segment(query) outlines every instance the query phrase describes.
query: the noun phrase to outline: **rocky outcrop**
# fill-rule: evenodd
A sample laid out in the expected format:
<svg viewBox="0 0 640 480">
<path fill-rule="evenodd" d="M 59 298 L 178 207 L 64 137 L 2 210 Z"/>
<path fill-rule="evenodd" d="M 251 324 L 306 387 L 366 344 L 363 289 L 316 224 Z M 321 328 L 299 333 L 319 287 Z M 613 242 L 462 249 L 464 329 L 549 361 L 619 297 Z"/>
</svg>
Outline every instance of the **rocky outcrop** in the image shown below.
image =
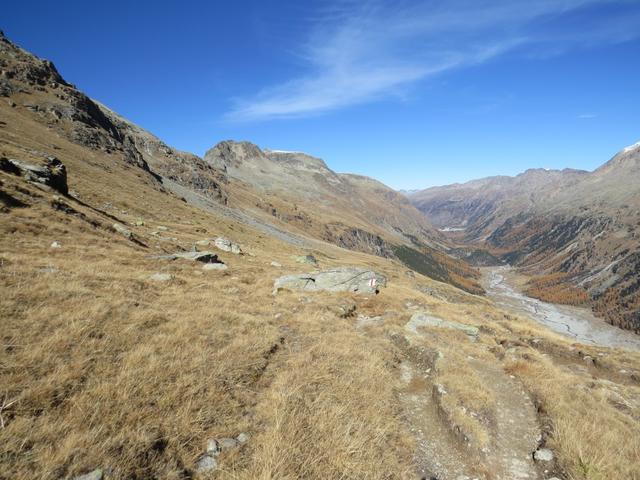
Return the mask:
<svg viewBox="0 0 640 480">
<path fill-rule="evenodd" d="M 223 237 L 217 237 L 214 242 L 215 247 L 223 251 L 232 253 L 237 255 L 242 254 L 241 248 L 238 244 L 231 241 Z"/>
<path fill-rule="evenodd" d="M 391 246 L 380 236 L 356 227 L 349 227 L 343 224 L 333 223 L 325 226 L 325 232 L 322 239 L 346 249 L 367 253 L 386 258 L 394 258 L 395 256 Z"/>
<path fill-rule="evenodd" d="M 65 165 L 58 159 L 53 156 L 47 156 L 45 165 L 41 166 L 2 157 L 0 159 L 0 170 L 17 175 L 21 175 L 27 180 L 45 185 L 64 195 L 68 195 L 67 173 Z"/>
<path fill-rule="evenodd" d="M 323 291 L 334 292 L 351 292 L 363 294 L 373 294 L 378 293 L 380 288 L 386 286 L 386 278 L 376 272 L 358 267 L 337 267 L 337 268 L 321 272 L 304 274 L 282 276 L 275 281 L 274 286 L 274 293 L 283 290 L 295 290 L 315 292 Z"/>
</svg>

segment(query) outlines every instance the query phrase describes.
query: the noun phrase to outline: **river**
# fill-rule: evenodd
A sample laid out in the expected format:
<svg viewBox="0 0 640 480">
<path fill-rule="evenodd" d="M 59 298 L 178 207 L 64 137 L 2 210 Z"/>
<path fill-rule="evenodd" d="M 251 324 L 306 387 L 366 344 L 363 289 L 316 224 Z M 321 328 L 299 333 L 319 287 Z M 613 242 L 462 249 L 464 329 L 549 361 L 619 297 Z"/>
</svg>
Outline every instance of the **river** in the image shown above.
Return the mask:
<svg viewBox="0 0 640 480">
<path fill-rule="evenodd" d="M 548 303 L 522 294 L 512 284 L 509 277 L 512 271 L 509 266 L 483 268 L 483 281 L 488 297 L 492 299 L 499 305 L 518 314 L 523 314 L 554 331 L 569 337 L 580 343 L 609 347 L 619 347 L 640 351 L 640 336 L 629 331 L 623 330 L 609 324 L 597 317 L 588 309 Z"/>
</svg>

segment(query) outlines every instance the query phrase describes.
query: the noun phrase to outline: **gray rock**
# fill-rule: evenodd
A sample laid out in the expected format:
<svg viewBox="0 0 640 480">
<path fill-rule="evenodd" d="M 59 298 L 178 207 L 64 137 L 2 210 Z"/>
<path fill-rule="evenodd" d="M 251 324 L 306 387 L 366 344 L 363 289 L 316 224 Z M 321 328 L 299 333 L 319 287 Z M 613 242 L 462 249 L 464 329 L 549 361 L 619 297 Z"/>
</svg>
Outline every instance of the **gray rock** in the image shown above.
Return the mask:
<svg viewBox="0 0 640 480">
<path fill-rule="evenodd" d="M 215 439 L 209 439 L 207 442 L 207 446 L 206 450 L 208 454 L 217 455 L 221 450 L 220 445 L 219 445 L 217 440 Z"/>
<path fill-rule="evenodd" d="M 216 470 L 218 467 L 218 462 L 214 455 L 206 454 L 201 457 L 196 463 L 196 470 L 199 472 L 208 472 Z"/>
<path fill-rule="evenodd" d="M 534 458 L 536 461 L 549 462 L 553 461 L 554 457 L 553 453 L 550 449 L 544 448 L 540 449 L 539 449 L 534 452 Z"/>
<path fill-rule="evenodd" d="M 237 442 L 240 444 L 244 444 L 249 441 L 250 437 L 250 435 L 249 434 L 245 432 L 241 432 L 236 438 Z"/>
<path fill-rule="evenodd" d="M 318 265 L 318 262 L 316 258 L 311 254 L 306 254 L 308 255 L 296 256 L 294 258 L 298 263 L 302 263 L 311 265 L 316 266 Z"/>
<path fill-rule="evenodd" d="M 283 289 L 309 291 L 316 292 L 320 291 L 339 292 L 351 292 L 369 294 L 377 293 L 380 287 L 386 286 L 386 278 L 383 276 L 373 271 L 358 267 L 338 267 L 333 269 L 316 273 L 283 276 L 277 279 L 274 284 L 274 294 Z"/>
<path fill-rule="evenodd" d="M 413 314 L 409 322 L 405 325 L 405 329 L 417 335 L 419 327 L 431 327 L 458 330 L 463 332 L 473 339 L 477 338 L 479 331 L 477 327 L 472 326 L 452 321 L 444 320 L 437 317 L 430 316 L 421 312 Z"/>
<path fill-rule="evenodd" d="M 279 263 L 275 261 L 273 261 L 269 264 L 272 266 L 278 268 L 282 267 L 283 266 Z"/>
<path fill-rule="evenodd" d="M 68 195 L 67 174 L 66 167 L 60 160 L 53 156 L 47 156 L 45 166 L 31 164 L 13 159 L 7 159 L 3 157 L 0 161 L 0 170 L 17 175 L 21 175 L 27 180 L 47 186 L 65 195 Z"/>
<path fill-rule="evenodd" d="M 215 253 L 208 251 L 196 252 L 198 251 L 192 251 L 190 252 L 179 252 L 171 254 L 165 255 L 159 255 L 150 257 L 150 258 L 164 260 L 171 260 L 182 259 L 192 261 L 196 261 L 207 264 L 212 263 L 223 264 Z"/>
<path fill-rule="evenodd" d="M 57 241 L 55 241 L 51 243 L 50 248 L 57 249 L 61 248 L 61 244 Z"/>
<path fill-rule="evenodd" d="M 217 438 L 217 442 L 219 446 L 221 451 L 229 450 L 237 447 L 238 445 L 238 441 L 233 438 L 226 437 L 218 439 Z"/>
<path fill-rule="evenodd" d="M 215 239 L 214 244 L 218 249 L 235 254 L 241 254 L 242 251 L 239 245 L 223 237 L 219 237 Z"/>
<path fill-rule="evenodd" d="M 207 263 L 202 266 L 203 270 L 227 270 L 228 268 L 227 264 L 221 263 Z"/>
<path fill-rule="evenodd" d="M 171 280 L 175 277 L 173 275 L 165 273 L 156 273 L 148 277 L 150 280 L 155 281 L 162 282 L 166 282 Z"/>
<path fill-rule="evenodd" d="M 103 478 L 103 473 L 102 469 L 96 469 L 88 473 L 74 477 L 74 479 L 72 480 L 102 480 Z"/>
<path fill-rule="evenodd" d="M 114 223 L 112 227 L 115 231 L 123 236 L 128 239 L 132 239 L 133 237 L 133 233 L 128 229 L 122 225 L 117 223 Z"/>
<path fill-rule="evenodd" d="M 201 246 L 208 246 L 210 245 L 210 241 L 208 240 L 198 240 L 200 241 L 196 241 L 196 245 Z"/>
</svg>

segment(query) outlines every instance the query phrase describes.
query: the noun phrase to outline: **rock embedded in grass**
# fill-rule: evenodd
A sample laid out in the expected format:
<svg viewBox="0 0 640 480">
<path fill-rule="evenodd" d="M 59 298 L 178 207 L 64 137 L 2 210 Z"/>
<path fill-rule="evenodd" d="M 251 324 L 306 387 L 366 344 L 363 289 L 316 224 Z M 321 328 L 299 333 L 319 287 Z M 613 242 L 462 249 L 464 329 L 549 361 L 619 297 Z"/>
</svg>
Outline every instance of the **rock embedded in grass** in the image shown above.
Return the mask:
<svg viewBox="0 0 640 480">
<path fill-rule="evenodd" d="M 274 294 L 281 290 L 293 290 L 319 292 L 319 291 L 338 292 L 351 292 L 363 294 L 367 294 L 378 293 L 380 287 L 386 286 L 386 277 L 383 276 L 373 271 L 358 267 L 339 267 L 322 272 L 303 274 L 282 276 L 275 281 L 274 286 Z"/>
<path fill-rule="evenodd" d="M 476 327 L 453 321 L 444 320 L 437 317 L 431 316 L 423 312 L 420 312 L 413 314 L 409 322 L 405 325 L 405 329 L 417 335 L 419 327 L 431 327 L 449 329 L 462 331 L 469 336 L 473 340 L 477 339 L 480 330 Z"/>
<path fill-rule="evenodd" d="M 196 470 L 200 472 L 209 472 L 218 469 L 218 464 L 217 460 L 214 455 L 210 454 L 206 454 L 201 456 L 199 460 L 197 461 L 196 466 Z"/>
<path fill-rule="evenodd" d="M 307 254 L 307 255 L 298 256 L 294 256 L 295 261 L 299 263 L 303 263 L 316 266 L 318 265 L 318 261 L 317 261 L 316 257 L 311 254 Z"/>
<path fill-rule="evenodd" d="M 73 480 L 101 480 L 104 478 L 103 471 L 102 469 L 96 469 L 92 471 L 91 472 L 74 477 Z"/>
<path fill-rule="evenodd" d="M 173 275 L 165 273 L 156 273 L 148 277 L 150 280 L 155 281 L 162 282 L 166 282 L 171 280 L 175 277 Z"/>
<path fill-rule="evenodd" d="M 227 265 L 223 263 L 207 263 L 203 265 L 202 269 L 205 270 L 220 270 L 220 271 L 229 269 Z"/>
<path fill-rule="evenodd" d="M 214 244 L 217 248 L 223 251 L 228 252 L 235 254 L 241 254 L 242 251 L 239 245 L 223 237 L 219 237 L 215 239 Z"/>
</svg>

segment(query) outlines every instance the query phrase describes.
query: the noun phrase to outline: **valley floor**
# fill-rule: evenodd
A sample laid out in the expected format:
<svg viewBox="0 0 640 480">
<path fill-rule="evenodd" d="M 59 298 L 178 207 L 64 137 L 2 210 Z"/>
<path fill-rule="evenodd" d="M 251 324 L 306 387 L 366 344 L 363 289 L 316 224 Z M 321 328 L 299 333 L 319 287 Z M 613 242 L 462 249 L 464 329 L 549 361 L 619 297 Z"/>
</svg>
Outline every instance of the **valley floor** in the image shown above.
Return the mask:
<svg viewBox="0 0 640 480">
<path fill-rule="evenodd" d="M 518 314 L 523 314 L 538 322 L 548 328 L 582 343 L 610 347 L 617 347 L 636 350 L 640 350 L 640 336 L 609 324 L 597 317 L 589 309 L 549 303 L 525 295 L 518 290 L 518 276 L 512 268 L 504 267 L 483 267 L 483 284 L 488 296 L 494 300 L 497 304 Z"/>
</svg>

